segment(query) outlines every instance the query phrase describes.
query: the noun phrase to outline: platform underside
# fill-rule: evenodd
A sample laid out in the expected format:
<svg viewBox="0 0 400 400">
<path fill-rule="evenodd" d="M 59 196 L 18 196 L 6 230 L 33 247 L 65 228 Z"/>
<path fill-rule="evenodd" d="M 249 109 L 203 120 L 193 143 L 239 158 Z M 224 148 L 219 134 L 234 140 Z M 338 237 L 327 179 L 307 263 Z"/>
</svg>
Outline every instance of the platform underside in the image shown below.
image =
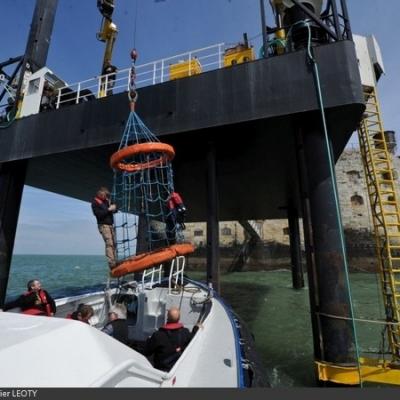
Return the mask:
<svg viewBox="0 0 400 400">
<path fill-rule="evenodd" d="M 306 135 L 307 128 L 316 129 L 321 122 L 312 70 L 307 64 L 304 50 L 298 52 L 218 70 L 191 77 L 140 89 L 137 112 L 146 124 L 161 140 L 174 146 L 177 154 L 173 162 L 176 190 L 182 193 L 189 210 L 188 220 L 197 221 L 206 220 L 206 168 L 207 151 L 210 140 L 216 144 L 220 208 L 220 220 L 279 218 L 286 217 L 285 207 L 290 199 L 299 204 L 298 176 L 295 146 L 295 135 L 301 127 Z M 98 186 L 112 185 L 112 172 L 109 166 L 109 157 L 117 148 L 129 112 L 126 94 L 121 94 L 21 119 L 4 131 L 0 139 L 0 162 L 29 158 L 26 184 L 39 188 L 89 202 Z M 330 134 L 336 159 L 339 157 L 352 133 L 356 129 L 364 109 L 362 91 L 353 42 L 344 41 L 322 46 L 316 49 Z"/>
</svg>

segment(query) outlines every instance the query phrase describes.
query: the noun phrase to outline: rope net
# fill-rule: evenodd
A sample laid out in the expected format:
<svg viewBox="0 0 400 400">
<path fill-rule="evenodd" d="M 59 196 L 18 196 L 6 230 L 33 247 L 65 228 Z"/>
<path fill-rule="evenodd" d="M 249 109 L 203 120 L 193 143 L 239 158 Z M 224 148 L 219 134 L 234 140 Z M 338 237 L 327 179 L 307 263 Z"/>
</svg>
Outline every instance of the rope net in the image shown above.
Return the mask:
<svg viewBox="0 0 400 400">
<path fill-rule="evenodd" d="M 175 154 L 172 146 L 161 142 L 146 126 L 135 112 L 131 111 L 117 152 L 112 155 L 110 162 L 111 166 L 114 170 L 114 180 L 112 194 L 112 202 L 116 204 L 119 212 L 114 215 L 116 239 L 116 246 L 117 266 L 126 261 L 137 259 L 139 255 L 147 255 L 157 253 L 162 249 L 169 249 L 181 248 L 177 244 L 183 243 L 184 239 L 183 230 L 184 205 L 178 194 L 174 192 L 173 172 L 171 162 Z M 172 259 L 177 255 L 175 249 L 164 257 L 165 261 Z M 147 267 L 154 266 L 155 262 Z M 149 260 L 150 264 L 155 260 Z"/>
</svg>

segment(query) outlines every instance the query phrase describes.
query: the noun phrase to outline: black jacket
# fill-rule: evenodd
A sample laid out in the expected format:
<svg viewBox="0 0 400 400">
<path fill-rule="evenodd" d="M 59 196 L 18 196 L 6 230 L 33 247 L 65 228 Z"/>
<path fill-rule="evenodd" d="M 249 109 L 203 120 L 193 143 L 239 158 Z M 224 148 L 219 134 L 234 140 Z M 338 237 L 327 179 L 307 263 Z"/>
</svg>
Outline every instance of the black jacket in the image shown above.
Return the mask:
<svg viewBox="0 0 400 400">
<path fill-rule="evenodd" d="M 128 344 L 128 324 L 126 319 L 117 319 L 108 323 L 102 330 L 104 332 L 125 344 Z"/>
<path fill-rule="evenodd" d="M 192 333 L 180 323 L 167 323 L 157 331 L 147 340 L 144 353 L 147 356 L 154 354 L 154 367 L 161 370 L 168 371 L 172 368 L 175 363 L 179 358 L 187 346 L 198 329 L 197 325 L 194 327 Z"/>
<path fill-rule="evenodd" d="M 37 309 L 43 312 L 43 314 L 46 314 L 46 304 L 50 305 L 51 312 L 56 313 L 56 305 L 53 299 L 46 290 L 41 289 L 45 296 L 47 301 L 47 303 L 36 304 L 38 300 L 38 296 L 36 292 L 30 291 L 22 295 L 15 300 L 4 305 L 4 311 L 6 311 L 13 308 L 20 307 L 22 311 L 29 309 Z"/>
<path fill-rule="evenodd" d="M 114 221 L 113 220 L 113 212 L 108 210 L 110 204 L 108 200 L 100 200 L 99 198 L 95 197 L 91 205 L 94 216 L 95 215 L 97 222 L 98 225 L 113 225 Z"/>
</svg>

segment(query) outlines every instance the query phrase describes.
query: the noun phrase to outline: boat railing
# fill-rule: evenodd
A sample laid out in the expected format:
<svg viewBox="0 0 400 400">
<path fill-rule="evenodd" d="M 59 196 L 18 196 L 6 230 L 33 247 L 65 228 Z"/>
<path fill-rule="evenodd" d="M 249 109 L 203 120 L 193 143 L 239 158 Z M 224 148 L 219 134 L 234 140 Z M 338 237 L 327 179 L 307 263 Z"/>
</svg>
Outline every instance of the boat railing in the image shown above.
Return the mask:
<svg viewBox="0 0 400 400">
<path fill-rule="evenodd" d="M 135 70 L 136 78 L 135 83 L 138 88 L 159 84 L 171 80 L 178 79 L 221 68 L 225 65 L 223 60 L 225 47 L 224 43 L 219 43 L 214 45 L 194 50 L 152 62 L 136 66 Z M 126 68 L 113 73 L 94 77 L 89 79 L 64 86 L 58 89 L 57 94 L 56 107 L 57 109 L 63 106 L 81 103 L 94 98 L 100 98 L 128 91 L 130 82 L 130 68 Z"/>
<path fill-rule="evenodd" d="M 178 256 L 172 260 L 170 269 L 169 278 L 168 290 L 168 294 L 176 294 L 177 288 L 179 288 L 179 295 L 183 287 L 185 263 L 186 260 L 184 256 Z"/>
<path fill-rule="evenodd" d="M 146 270 L 143 271 L 142 276 L 142 286 L 141 286 L 143 290 L 148 289 L 152 289 L 155 284 L 160 284 L 163 276 L 163 264 L 161 264 L 157 267 L 154 267 L 150 269 Z"/>
</svg>

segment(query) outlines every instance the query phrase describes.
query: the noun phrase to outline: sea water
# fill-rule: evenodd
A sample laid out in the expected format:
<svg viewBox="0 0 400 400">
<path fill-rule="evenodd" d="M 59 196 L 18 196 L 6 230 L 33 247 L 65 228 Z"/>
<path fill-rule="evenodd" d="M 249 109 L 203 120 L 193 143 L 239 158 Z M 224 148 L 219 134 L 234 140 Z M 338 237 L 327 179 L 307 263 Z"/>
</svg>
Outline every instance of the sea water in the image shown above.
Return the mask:
<svg viewBox="0 0 400 400">
<path fill-rule="evenodd" d="M 294 387 L 315 386 L 313 356 L 313 346 L 308 289 L 294 290 L 291 284 L 291 272 L 287 270 L 240 272 L 221 276 L 221 295 L 243 319 L 255 337 L 257 350 L 266 368 L 269 382 L 275 387 Z M 108 267 L 104 256 L 73 256 L 15 255 L 12 260 L 7 296 L 9 299 L 24 292 L 28 280 L 36 278 L 41 280 L 43 287 L 56 298 L 78 293 L 82 288 L 106 284 L 108 274 Z M 378 279 L 374 274 L 357 273 L 350 275 L 351 291 L 355 317 L 364 320 L 374 320 L 383 319 L 383 309 Z M 382 350 L 382 334 L 383 325 L 376 323 L 356 322 L 357 343 L 361 353 L 366 356 L 378 353 Z M 189 273 L 194 279 L 202 279 L 206 273 L 198 272 Z"/>
</svg>

